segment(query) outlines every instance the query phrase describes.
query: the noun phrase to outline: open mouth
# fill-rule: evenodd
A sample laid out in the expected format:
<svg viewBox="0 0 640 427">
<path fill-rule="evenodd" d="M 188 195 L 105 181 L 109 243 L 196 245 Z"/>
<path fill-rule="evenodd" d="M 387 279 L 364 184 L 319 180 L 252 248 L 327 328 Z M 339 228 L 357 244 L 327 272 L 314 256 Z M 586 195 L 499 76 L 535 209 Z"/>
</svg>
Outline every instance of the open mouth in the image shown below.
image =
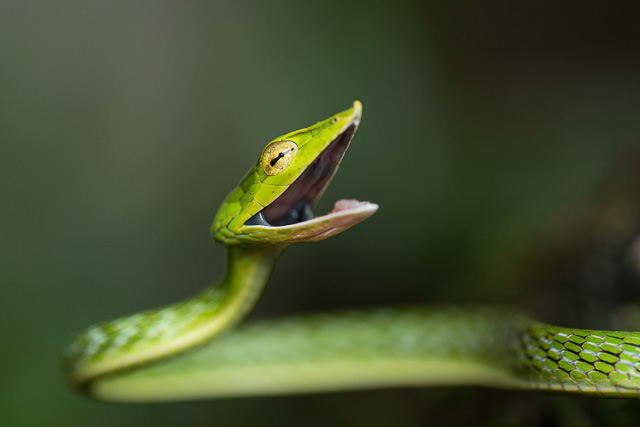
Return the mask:
<svg viewBox="0 0 640 427">
<path fill-rule="evenodd" d="M 344 155 L 357 128 L 357 124 L 351 124 L 327 146 L 295 181 L 289 187 L 283 194 L 259 212 L 246 221 L 245 225 L 257 225 L 275 227 L 287 226 L 315 219 L 312 209 L 320 198 L 334 175 Z M 355 200 L 339 200 L 330 214 L 356 207 L 361 203 Z"/>
</svg>

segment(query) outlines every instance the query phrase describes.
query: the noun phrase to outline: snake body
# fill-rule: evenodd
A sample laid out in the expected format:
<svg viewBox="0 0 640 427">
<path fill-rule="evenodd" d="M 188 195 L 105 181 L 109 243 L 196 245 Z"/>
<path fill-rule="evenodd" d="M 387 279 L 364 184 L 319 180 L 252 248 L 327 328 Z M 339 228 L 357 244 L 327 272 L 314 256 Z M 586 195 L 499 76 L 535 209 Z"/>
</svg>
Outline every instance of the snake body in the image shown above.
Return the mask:
<svg viewBox="0 0 640 427">
<path fill-rule="evenodd" d="M 514 310 L 476 307 L 431 309 L 415 307 L 391 308 L 265 321 L 234 328 L 253 307 L 281 252 L 293 243 L 322 240 L 344 231 L 375 213 L 377 204 L 352 200 L 339 200 L 331 213 L 315 218 L 311 211 L 333 177 L 360 121 L 362 108 L 357 100 L 352 107 L 312 126 L 276 138 L 267 145 L 255 166 L 229 195 L 214 218 L 212 237 L 228 247 L 227 276 L 191 299 L 94 325 L 77 334 L 66 351 L 65 364 L 68 381 L 75 387 L 98 399 L 113 401 L 163 401 L 396 386 L 467 385 L 558 391 L 612 397 L 640 397 L 640 332 L 596 331 L 556 327 L 540 323 Z"/>
</svg>

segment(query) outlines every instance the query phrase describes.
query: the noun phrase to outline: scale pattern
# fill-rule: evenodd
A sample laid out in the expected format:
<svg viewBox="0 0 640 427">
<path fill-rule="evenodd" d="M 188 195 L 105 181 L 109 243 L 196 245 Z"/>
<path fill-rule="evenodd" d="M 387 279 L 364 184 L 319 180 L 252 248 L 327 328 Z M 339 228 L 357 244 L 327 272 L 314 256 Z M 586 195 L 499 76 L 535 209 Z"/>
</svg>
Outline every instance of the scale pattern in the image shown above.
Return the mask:
<svg viewBox="0 0 640 427">
<path fill-rule="evenodd" d="M 640 397 L 640 332 L 627 332 L 571 329 L 536 323 L 520 336 L 522 347 L 519 356 L 526 372 L 525 374 L 535 388 L 568 391 L 576 391 L 588 394 L 627 397 Z"/>
<path fill-rule="evenodd" d="M 68 370 L 82 373 L 87 368 L 99 362 L 122 359 L 126 359 L 130 355 L 154 345 L 170 344 L 176 337 L 189 331 L 204 323 L 217 314 L 225 295 L 225 289 L 221 287 L 212 287 L 207 289 L 195 298 L 171 305 L 123 317 L 91 326 L 78 334 L 68 348 L 65 360 Z M 136 362 L 132 359 L 131 364 Z"/>
</svg>

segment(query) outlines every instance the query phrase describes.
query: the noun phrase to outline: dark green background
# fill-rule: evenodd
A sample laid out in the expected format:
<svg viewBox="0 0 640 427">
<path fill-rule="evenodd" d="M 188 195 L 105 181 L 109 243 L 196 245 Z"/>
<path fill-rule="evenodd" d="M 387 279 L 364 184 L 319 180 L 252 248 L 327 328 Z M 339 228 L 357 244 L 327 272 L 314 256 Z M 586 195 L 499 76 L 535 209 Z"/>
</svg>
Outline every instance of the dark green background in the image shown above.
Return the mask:
<svg viewBox="0 0 640 427">
<path fill-rule="evenodd" d="M 535 312 L 527 293 L 490 279 L 490 272 L 557 218 L 571 212 L 628 146 L 640 146 L 640 15 L 633 2 L 514 4 L 503 0 L 489 8 L 482 2 L 243 2 L 7 1 L 0 3 L 0 152 L 2 327 L 0 422 L 4 425 L 133 425 L 323 425 L 528 424 L 596 425 L 609 417 L 631 423 L 640 403 L 611 401 L 476 389 L 387 390 L 286 397 L 253 398 L 161 405 L 110 405 L 92 402 L 66 388 L 60 372 L 61 354 L 69 334 L 96 321 L 170 302 L 191 294 L 222 273 L 224 249 L 211 243 L 207 230 L 218 206 L 271 138 L 312 123 L 348 107 L 355 98 L 364 102 L 363 122 L 340 171 L 317 211 L 329 211 L 335 198 L 355 197 L 380 203 L 380 211 L 365 223 L 330 241 L 296 247 L 286 252 L 253 316 L 262 317 L 330 308 L 411 303 L 491 302 L 517 305 Z"/>
</svg>

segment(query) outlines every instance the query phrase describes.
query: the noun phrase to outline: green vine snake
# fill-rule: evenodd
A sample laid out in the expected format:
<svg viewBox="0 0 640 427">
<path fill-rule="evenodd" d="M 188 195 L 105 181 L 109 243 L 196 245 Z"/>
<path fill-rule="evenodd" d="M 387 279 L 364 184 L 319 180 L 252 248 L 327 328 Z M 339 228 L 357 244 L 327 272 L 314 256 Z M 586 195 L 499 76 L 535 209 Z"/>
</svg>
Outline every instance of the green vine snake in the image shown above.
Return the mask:
<svg viewBox="0 0 640 427">
<path fill-rule="evenodd" d="M 293 243 L 323 240 L 339 233 L 373 215 L 379 206 L 355 200 L 339 200 L 331 213 L 316 218 L 311 210 L 331 181 L 360 122 L 362 106 L 357 100 L 351 108 L 311 126 L 276 138 L 268 144 L 253 167 L 221 205 L 212 225 L 212 238 L 228 247 L 227 276 L 191 299 L 91 326 L 77 335 L 66 351 L 65 370 L 70 384 L 96 398 L 111 401 L 170 401 L 232 396 L 277 394 L 395 386 L 462 385 L 548 390 L 613 397 L 640 397 L 640 332 L 618 332 L 572 329 L 543 324 L 515 311 L 486 308 L 388 308 L 268 321 L 235 327 L 253 307 L 281 252 Z"/>
</svg>

